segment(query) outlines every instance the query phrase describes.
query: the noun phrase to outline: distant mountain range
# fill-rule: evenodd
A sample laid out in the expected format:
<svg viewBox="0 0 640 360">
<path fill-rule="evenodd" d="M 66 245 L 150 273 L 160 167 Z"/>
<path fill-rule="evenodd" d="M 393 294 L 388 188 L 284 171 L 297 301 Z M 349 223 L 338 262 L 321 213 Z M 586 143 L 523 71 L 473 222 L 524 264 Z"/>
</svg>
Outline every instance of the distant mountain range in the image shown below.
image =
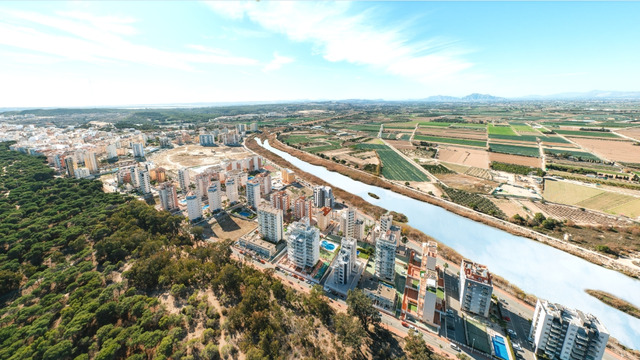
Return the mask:
<svg viewBox="0 0 640 360">
<path fill-rule="evenodd" d="M 488 94 L 475 93 L 462 97 L 458 97 L 442 95 L 432 96 L 419 100 L 430 102 L 497 102 L 510 101 L 533 100 L 640 100 L 640 91 L 610 91 L 595 90 L 587 92 L 571 92 L 548 95 L 534 95 L 510 98 L 499 97 Z"/>
</svg>

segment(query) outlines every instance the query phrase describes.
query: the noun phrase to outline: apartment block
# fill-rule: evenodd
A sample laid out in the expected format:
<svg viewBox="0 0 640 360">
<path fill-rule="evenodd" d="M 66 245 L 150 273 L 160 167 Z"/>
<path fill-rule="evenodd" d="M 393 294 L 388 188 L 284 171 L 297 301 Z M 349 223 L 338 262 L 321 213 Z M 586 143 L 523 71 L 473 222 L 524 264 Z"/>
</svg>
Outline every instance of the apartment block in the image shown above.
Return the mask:
<svg viewBox="0 0 640 360">
<path fill-rule="evenodd" d="M 461 264 L 460 279 L 460 304 L 463 311 L 486 317 L 488 316 L 491 302 L 491 297 L 493 288 L 491 275 L 486 266 L 475 263 L 469 260 L 463 259 Z"/>
<path fill-rule="evenodd" d="M 225 188 L 227 198 L 230 204 L 238 201 L 238 191 L 237 178 L 233 177 L 227 177 L 225 181 L 225 185 L 226 189 Z"/>
<path fill-rule="evenodd" d="M 295 175 L 293 171 L 287 168 L 283 169 L 281 171 L 282 182 L 285 184 L 290 184 L 294 182 L 295 182 Z"/>
<path fill-rule="evenodd" d="M 199 144 L 202 146 L 214 146 L 215 144 L 214 136 L 210 134 L 203 134 L 199 135 Z"/>
<path fill-rule="evenodd" d="M 296 267 L 302 268 L 315 266 L 319 259 L 319 238 L 320 233 L 318 229 L 309 225 L 308 219 L 303 219 L 302 221 L 290 223 L 286 234 L 288 258 Z"/>
<path fill-rule="evenodd" d="M 384 280 L 393 282 L 395 278 L 395 258 L 397 243 L 397 238 L 396 234 L 390 231 L 388 231 L 379 235 L 376 241 L 375 262 L 375 275 L 379 278 Z"/>
<path fill-rule="evenodd" d="M 535 310 L 529 336 L 533 341 L 536 354 L 545 355 L 550 359 L 571 360 L 583 359 L 592 360 L 598 360 L 602 359 L 609 337 L 609 332 L 595 316 L 577 310 L 566 308 L 561 305 L 538 299 Z"/>
<path fill-rule="evenodd" d="M 183 192 L 184 192 L 188 191 L 191 181 L 190 183 L 190 178 L 189 169 L 187 168 L 182 168 L 178 170 L 178 175 L 179 185 Z"/>
<path fill-rule="evenodd" d="M 282 210 L 276 209 L 266 204 L 261 204 L 258 208 L 258 214 L 259 232 L 261 236 L 272 243 L 276 243 L 283 239 L 283 214 Z"/>
<path fill-rule="evenodd" d="M 211 184 L 208 189 L 207 192 L 209 207 L 209 211 L 213 213 L 218 210 L 222 209 L 221 192 L 221 185 L 219 181 L 215 180 Z"/>
<path fill-rule="evenodd" d="M 313 190 L 314 202 L 314 206 L 317 208 L 321 208 L 326 206 L 332 208 L 334 204 L 335 199 L 331 187 L 327 186 L 315 186 Z"/>
<path fill-rule="evenodd" d="M 271 206 L 277 209 L 283 210 L 284 214 L 285 213 L 290 210 L 291 207 L 289 194 L 284 190 L 283 190 L 272 193 L 270 199 Z"/>
<path fill-rule="evenodd" d="M 343 237 L 341 243 L 341 248 L 333 263 L 333 278 L 335 283 L 345 285 L 349 283 L 357 268 L 357 244 L 356 240 Z"/>
<path fill-rule="evenodd" d="M 260 188 L 261 182 L 255 179 L 248 180 L 246 187 L 246 194 L 247 202 L 248 206 L 252 207 L 256 210 L 260 203 L 260 193 L 261 189 Z"/>
<path fill-rule="evenodd" d="M 192 221 L 202 217 L 202 207 L 200 197 L 191 192 L 186 196 L 187 209 L 188 217 L 190 221 Z"/>
<path fill-rule="evenodd" d="M 160 185 L 158 191 L 161 205 L 163 210 L 171 211 L 178 208 L 178 201 L 176 189 L 174 184 L 170 182 L 165 182 Z"/>
<path fill-rule="evenodd" d="M 134 157 L 141 158 L 145 157 L 144 145 L 141 143 L 133 143 L 132 145 L 133 155 Z"/>
</svg>

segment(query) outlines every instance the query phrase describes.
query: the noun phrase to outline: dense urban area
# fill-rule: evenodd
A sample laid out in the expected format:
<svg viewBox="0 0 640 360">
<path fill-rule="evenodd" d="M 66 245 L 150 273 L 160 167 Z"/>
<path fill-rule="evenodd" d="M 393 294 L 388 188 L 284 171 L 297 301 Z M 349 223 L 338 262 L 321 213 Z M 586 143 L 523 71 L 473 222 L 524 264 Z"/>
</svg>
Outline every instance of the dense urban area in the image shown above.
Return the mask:
<svg viewBox="0 0 640 360">
<path fill-rule="evenodd" d="M 640 353 L 597 317 L 570 303 L 557 303 L 524 291 L 465 252 L 426 230 L 415 229 L 422 214 L 388 210 L 379 190 L 360 195 L 356 189 L 338 187 L 283 158 L 277 151 L 368 185 L 385 189 L 578 257 L 630 279 L 640 279 L 640 103 L 629 101 L 508 101 L 483 97 L 469 101 L 397 102 L 356 101 L 292 103 L 174 109 L 56 109 L 7 111 L 0 114 L 0 353 L 1 359 L 435 359 L 640 359 Z M 585 291 L 601 304 L 640 319 L 637 299 L 620 299 L 594 285 Z M 509 256 L 507 248 L 494 256 Z"/>
</svg>

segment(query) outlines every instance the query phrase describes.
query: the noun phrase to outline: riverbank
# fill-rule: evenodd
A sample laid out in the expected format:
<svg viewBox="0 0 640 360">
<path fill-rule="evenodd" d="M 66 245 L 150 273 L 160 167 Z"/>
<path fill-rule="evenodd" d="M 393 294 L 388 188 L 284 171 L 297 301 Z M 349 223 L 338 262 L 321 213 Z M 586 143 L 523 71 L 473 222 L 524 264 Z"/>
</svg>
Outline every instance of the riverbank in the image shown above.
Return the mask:
<svg viewBox="0 0 640 360">
<path fill-rule="evenodd" d="M 528 238 L 540 242 L 581 258 L 605 268 L 617 271 L 630 277 L 640 279 L 640 270 L 632 268 L 605 255 L 578 246 L 557 238 L 552 237 L 518 225 L 473 210 L 438 197 L 401 185 L 392 182 L 360 170 L 351 168 L 300 150 L 291 147 L 279 141 L 273 132 L 259 136 L 263 140 L 268 139 L 270 145 L 312 165 L 322 166 L 331 171 L 337 172 L 350 178 L 367 184 L 387 189 L 423 202 L 438 206 L 453 213 L 507 232 L 514 235 Z"/>
<path fill-rule="evenodd" d="M 252 150 L 270 160 L 279 166 L 288 167 L 295 171 L 299 178 L 303 181 L 315 182 L 310 179 L 319 179 L 318 184 L 327 184 L 327 182 L 318 178 L 318 177 L 301 170 L 298 166 L 293 166 L 291 163 L 275 153 L 270 151 L 256 143 L 254 139 L 248 139 L 245 145 Z M 507 292 L 511 296 L 518 299 L 522 299 L 522 295 L 524 292 L 515 287 L 510 288 L 509 283 L 505 281 L 503 284 L 499 279 L 496 283 L 496 289 Z M 440 243 L 440 252 L 445 259 L 447 258 L 451 259 L 450 263 L 458 264 L 462 256 L 455 251 Z M 416 244 L 422 241 L 431 240 L 432 238 L 425 234 L 420 230 L 413 229 L 414 233 L 409 235 L 416 240 Z M 611 341 L 610 345 L 618 349 L 618 351 L 623 352 L 629 349 L 621 345 L 614 345 L 618 342 Z M 378 206 L 368 204 L 362 208 L 372 208 L 386 211 Z M 530 296 L 525 303 L 532 304 L 535 302 L 535 297 Z M 348 193 L 352 198 L 362 201 L 361 197 Z M 406 224 L 400 224 L 408 230 L 410 232 L 412 228 Z M 295 157 L 296 156 L 284 151 L 283 155 Z M 340 189 L 335 185 L 331 186 L 335 189 Z M 360 195 L 366 197 L 366 192 Z M 289 160 L 297 163 L 297 157 L 295 162 L 293 159 Z M 329 177 L 323 177 L 329 181 Z M 323 172 L 328 172 L 326 168 Z M 627 354 L 624 358 L 629 358 Z M 278 151 L 284 150 L 274 149 Z M 578 261 L 584 262 L 582 259 Z"/>
<path fill-rule="evenodd" d="M 586 289 L 585 292 L 601 301 L 606 304 L 628 314 L 629 315 L 640 319 L 640 309 L 632 304 L 609 293 L 602 291 L 598 290 Z"/>
</svg>

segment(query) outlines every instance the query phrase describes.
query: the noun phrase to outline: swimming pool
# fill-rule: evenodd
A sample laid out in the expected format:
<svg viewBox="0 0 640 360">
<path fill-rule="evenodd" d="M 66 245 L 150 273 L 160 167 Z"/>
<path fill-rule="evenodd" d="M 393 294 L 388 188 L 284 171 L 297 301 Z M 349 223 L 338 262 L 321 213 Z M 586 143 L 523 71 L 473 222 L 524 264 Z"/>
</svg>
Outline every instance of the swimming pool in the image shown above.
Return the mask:
<svg viewBox="0 0 640 360">
<path fill-rule="evenodd" d="M 244 210 L 240 211 L 239 210 L 238 214 L 244 217 L 248 217 L 252 214 L 248 211 Z"/>
<path fill-rule="evenodd" d="M 497 335 L 495 336 L 494 336 L 492 341 L 495 352 L 496 357 L 497 357 L 504 360 L 509 360 L 509 356 L 508 355 L 506 346 L 503 337 Z"/>
<path fill-rule="evenodd" d="M 332 243 L 325 240 L 322 240 L 321 243 L 322 248 L 323 248 L 328 251 L 332 252 L 335 251 L 336 247 L 336 245 Z"/>
</svg>

